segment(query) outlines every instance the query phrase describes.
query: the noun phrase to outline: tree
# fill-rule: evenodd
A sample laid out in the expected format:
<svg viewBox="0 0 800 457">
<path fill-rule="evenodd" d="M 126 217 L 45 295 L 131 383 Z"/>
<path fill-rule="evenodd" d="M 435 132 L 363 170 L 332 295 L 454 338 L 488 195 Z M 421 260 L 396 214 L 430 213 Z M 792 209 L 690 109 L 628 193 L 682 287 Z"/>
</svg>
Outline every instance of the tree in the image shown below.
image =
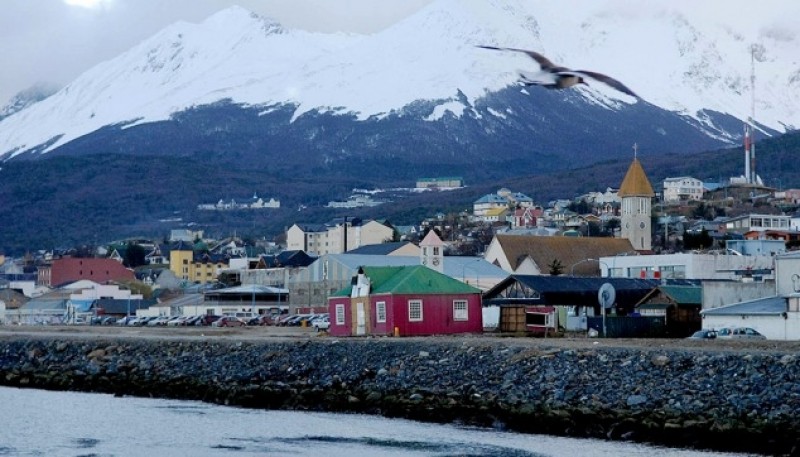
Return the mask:
<svg viewBox="0 0 800 457">
<path fill-rule="evenodd" d="M 135 268 L 146 264 L 145 258 L 146 254 L 145 250 L 141 245 L 129 242 L 126 247 L 125 253 L 123 259 L 123 263 L 126 267 L 131 268 Z"/>
<path fill-rule="evenodd" d="M 554 260 L 548 265 L 549 269 L 549 274 L 553 276 L 557 276 L 563 274 L 564 267 L 560 260 L 556 259 L 552 259 Z"/>
<path fill-rule="evenodd" d="M 684 232 L 683 237 L 683 248 L 687 250 L 698 249 L 707 249 L 711 247 L 713 243 L 713 239 L 708 233 L 704 227 L 700 233 L 695 234 L 688 232 Z"/>
</svg>

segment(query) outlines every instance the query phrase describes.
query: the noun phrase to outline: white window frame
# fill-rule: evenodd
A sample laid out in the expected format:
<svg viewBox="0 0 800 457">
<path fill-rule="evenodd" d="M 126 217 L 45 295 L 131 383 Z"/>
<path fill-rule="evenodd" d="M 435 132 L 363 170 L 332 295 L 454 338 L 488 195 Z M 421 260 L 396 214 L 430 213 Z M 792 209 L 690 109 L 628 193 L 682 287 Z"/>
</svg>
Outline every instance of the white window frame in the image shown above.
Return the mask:
<svg viewBox="0 0 800 457">
<path fill-rule="evenodd" d="M 385 323 L 386 321 L 386 302 L 384 301 L 380 301 L 376 303 L 376 322 L 381 323 Z"/>
<path fill-rule="evenodd" d="M 469 321 L 469 315 L 468 300 L 453 300 L 453 317 L 454 321 Z"/>
<path fill-rule="evenodd" d="M 345 325 L 345 305 L 343 304 L 336 304 L 335 309 L 336 326 L 337 325 Z"/>
<path fill-rule="evenodd" d="M 408 300 L 408 318 L 410 322 L 422 322 L 424 318 L 423 309 L 423 301 L 420 299 L 413 300 Z M 418 315 L 417 317 L 414 308 L 418 306 Z"/>
</svg>

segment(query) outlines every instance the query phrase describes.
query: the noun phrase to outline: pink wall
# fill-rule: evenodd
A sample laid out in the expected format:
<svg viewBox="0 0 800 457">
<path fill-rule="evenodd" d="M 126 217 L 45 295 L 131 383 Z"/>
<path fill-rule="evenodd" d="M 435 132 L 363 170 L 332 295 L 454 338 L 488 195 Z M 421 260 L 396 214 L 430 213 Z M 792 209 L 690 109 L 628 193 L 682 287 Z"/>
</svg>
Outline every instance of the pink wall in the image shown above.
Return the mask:
<svg viewBox="0 0 800 457">
<path fill-rule="evenodd" d="M 480 294 L 458 294 L 454 295 L 383 295 L 371 296 L 364 300 L 369 306 L 368 316 L 370 320 L 368 327 L 368 334 L 375 335 L 393 335 L 396 327 L 399 332 L 400 336 L 413 336 L 467 333 L 481 333 L 483 329 L 481 298 Z M 329 309 L 331 325 L 329 333 L 335 336 L 348 336 L 356 333 L 351 327 L 352 321 L 351 299 L 347 297 L 336 297 L 329 299 Z M 408 320 L 408 301 L 416 299 L 422 300 L 423 320 L 415 323 Z M 468 320 L 464 321 L 456 321 L 453 317 L 453 304 L 454 300 L 467 300 Z M 387 317 L 385 322 L 377 322 L 376 304 L 381 301 L 386 302 Z M 344 325 L 336 325 L 335 309 L 337 304 L 344 304 L 345 312 L 345 320 Z"/>
</svg>

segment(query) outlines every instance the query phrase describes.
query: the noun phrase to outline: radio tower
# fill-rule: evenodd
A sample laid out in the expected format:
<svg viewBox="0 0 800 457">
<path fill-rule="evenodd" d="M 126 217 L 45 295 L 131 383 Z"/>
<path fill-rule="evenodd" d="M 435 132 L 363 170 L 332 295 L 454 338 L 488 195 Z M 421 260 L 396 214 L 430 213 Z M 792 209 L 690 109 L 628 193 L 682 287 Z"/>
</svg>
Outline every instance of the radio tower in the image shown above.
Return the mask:
<svg viewBox="0 0 800 457">
<path fill-rule="evenodd" d="M 755 58 L 756 46 L 754 43 L 751 47 L 751 74 L 750 78 L 751 88 L 751 114 L 744 127 L 745 133 L 744 137 L 745 157 L 745 176 L 747 184 L 757 184 L 757 174 L 755 168 L 755 142 L 754 138 L 755 112 Z"/>
</svg>

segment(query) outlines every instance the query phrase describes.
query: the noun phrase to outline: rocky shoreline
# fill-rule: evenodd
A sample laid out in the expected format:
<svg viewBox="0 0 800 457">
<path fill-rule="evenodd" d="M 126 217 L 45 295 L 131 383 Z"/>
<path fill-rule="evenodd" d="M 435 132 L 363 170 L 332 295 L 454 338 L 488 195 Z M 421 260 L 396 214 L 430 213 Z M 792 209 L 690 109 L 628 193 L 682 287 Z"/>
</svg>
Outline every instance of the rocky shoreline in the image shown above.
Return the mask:
<svg viewBox="0 0 800 457">
<path fill-rule="evenodd" d="M 196 400 L 243 407 L 365 413 L 435 422 L 449 422 L 555 435 L 647 442 L 671 446 L 783 455 L 800 455 L 800 356 L 786 352 L 705 351 L 673 349 L 644 350 L 635 348 L 572 348 L 507 344 L 487 344 L 480 341 L 371 339 L 246 342 L 210 340 L 166 341 L 123 339 L 19 338 L 0 340 L 0 385 Z"/>
</svg>

